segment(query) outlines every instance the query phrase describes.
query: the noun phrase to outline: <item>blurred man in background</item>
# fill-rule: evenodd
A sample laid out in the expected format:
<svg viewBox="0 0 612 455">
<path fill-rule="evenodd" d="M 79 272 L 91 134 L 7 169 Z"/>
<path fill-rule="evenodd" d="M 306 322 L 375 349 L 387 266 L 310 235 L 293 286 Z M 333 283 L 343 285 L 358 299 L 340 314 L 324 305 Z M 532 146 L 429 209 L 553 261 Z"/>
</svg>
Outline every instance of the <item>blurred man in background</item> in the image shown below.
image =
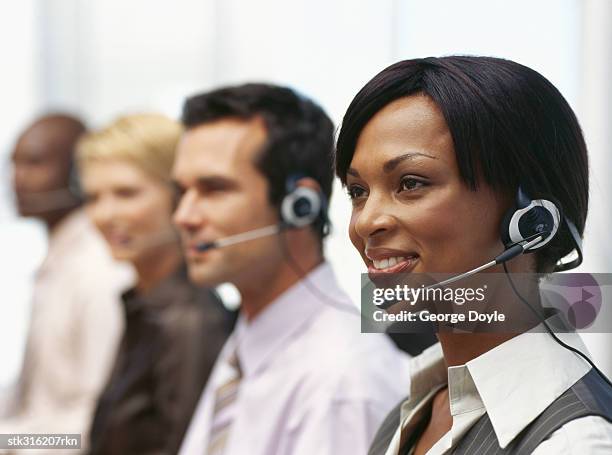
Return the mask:
<svg viewBox="0 0 612 455">
<path fill-rule="evenodd" d="M 22 369 L 9 412 L 0 422 L 0 433 L 84 433 L 88 427 L 97 397 L 107 377 L 121 330 L 119 292 L 129 281 L 129 270 L 112 260 L 105 244 L 91 225 L 81 208 L 81 200 L 74 172 L 73 156 L 75 143 L 86 129 L 79 119 L 67 115 L 53 114 L 38 119 L 21 134 L 13 151 L 14 185 L 18 210 L 21 216 L 37 218 L 45 224 L 49 234 L 48 253 L 35 278 L 30 325 Z"/>
<path fill-rule="evenodd" d="M 199 403 L 181 449 L 181 454 L 270 455 L 354 454 L 365 453 L 377 427 L 402 391 L 407 372 L 399 366 L 401 355 L 384 334 L 361 334 L 359 313 L 339 285 L 323 254 L 323 238 L 327 232 L 326 211 L 332 188 L 333 123 L 319 106 L 286 88 L 260 83 L 216 90 L 187 100 L 182 119 L 187 130 L 178 146 L 173 176 L 182 195 L 174 218 L 181 231 L 192 280 L 210 286 L 229 281 L 237 287 L 242 297 L 241 313 L 235 330 L 222 350 Z"/>
</svg>

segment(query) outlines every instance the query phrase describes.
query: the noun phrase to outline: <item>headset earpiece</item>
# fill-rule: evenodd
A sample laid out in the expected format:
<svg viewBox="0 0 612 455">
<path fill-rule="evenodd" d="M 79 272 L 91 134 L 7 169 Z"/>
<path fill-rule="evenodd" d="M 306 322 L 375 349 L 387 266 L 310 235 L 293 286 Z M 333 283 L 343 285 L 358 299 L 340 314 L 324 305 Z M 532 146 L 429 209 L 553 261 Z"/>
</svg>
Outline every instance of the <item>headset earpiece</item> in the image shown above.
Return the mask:
<svg viewBox="0 0 612 455">
<path fill-rule="evenodd" d="M 320 192 L 308 187 L 302 186 L 297 186 L 297 181 L 305 176 L 292 176 L 287 181 L 287 192 L 281 204 L 281 218 L 283 223 L 290 227 L 300 228 L 314 223 L 323 214 L 325 209 L 324 198 Z"/>
<path fill-rule="evenodd" d="M 517 192 L 517 196 L 515 206 L 507 212 L 502 223 L 501 230 L 501 237 L 504 244 L 507 248 L 515 244 L 526 240 L 536 234 L 542 233 L 547 235 L 543 240 L 527 249 L 525 252 L 532 252 L 542 247 L 552 240 L 558 231 L 562 219 L 562 214 L 559 208 L 555 203 L 545 199 L 539 199 L 531 200 L 520 186 Z"/>
<path fill-rule="evenodd" d="M 292 227 L 303 227 L 312 224 L 319 216 L 321 209 L 321 199 L 318 192 L 310 188 L 302 187 L 298 187 L 290 193 L 285 196 L 282 202 L 281 209 L 281 215 L 284 223 Z"/>
<path fill-rule="evenodd" d="M 77 166 L 75 161 L 73 160 L 70 165 L 69 175 L 68 180 L 68 189 L 71 195 L 75 197 L 77 200 L 82 201 L 84 197 L 82 188 L 79 174 Z"/>
</svg>

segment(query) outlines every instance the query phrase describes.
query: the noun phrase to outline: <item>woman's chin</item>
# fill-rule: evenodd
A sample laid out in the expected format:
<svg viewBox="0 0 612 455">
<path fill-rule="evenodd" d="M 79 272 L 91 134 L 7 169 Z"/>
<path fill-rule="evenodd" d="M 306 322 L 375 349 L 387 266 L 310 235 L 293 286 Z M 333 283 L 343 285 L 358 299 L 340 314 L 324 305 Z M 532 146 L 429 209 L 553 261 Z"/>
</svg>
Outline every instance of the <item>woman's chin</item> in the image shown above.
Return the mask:
<svg viewBox="0 0 612 455">
<path fill-rule="evenodd" d="M 132 249 L 121 247 L 113 246 L 115 247 L 111 247 L 111 253 L 113 258 L 117 261 L 123 261 L 132 263 L 137 262 L 138 256 Z"/>
</svg>

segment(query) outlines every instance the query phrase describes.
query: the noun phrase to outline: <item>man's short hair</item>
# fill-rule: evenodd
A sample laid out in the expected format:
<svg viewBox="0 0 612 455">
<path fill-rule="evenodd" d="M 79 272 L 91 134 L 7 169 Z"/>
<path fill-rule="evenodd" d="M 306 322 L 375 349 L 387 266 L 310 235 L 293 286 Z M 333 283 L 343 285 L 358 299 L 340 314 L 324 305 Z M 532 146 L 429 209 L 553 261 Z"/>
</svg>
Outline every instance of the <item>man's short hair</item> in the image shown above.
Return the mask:
<svg viewBox="0 0 612 455">
<path fill-rule="evenodd" d="M 333 179 L 334 124 L 319 105 L 286 87 L 260 83 L 250 83 L 242 85 L 226 87 L 190 97 L 186 101 L 183 108 L 182 121 L 187 130 L 209 123 L 228 118 L 235 118 L 247 121 L 254 118 L 262 118 L 266 129 L 266 140 L 255 161 L 255 167 L 267 178 L 269 185 L 269 199 L 272 205 L 279 208 L 287 189 L 286 185 L 289 177 L 295 175 L 310 177 L 318 182 L 327 201 L 331 198 Z M 314 226 L 321 240 L 327 233 L 326 223 L 327 217 L 323 216 Z"/>
</svg>

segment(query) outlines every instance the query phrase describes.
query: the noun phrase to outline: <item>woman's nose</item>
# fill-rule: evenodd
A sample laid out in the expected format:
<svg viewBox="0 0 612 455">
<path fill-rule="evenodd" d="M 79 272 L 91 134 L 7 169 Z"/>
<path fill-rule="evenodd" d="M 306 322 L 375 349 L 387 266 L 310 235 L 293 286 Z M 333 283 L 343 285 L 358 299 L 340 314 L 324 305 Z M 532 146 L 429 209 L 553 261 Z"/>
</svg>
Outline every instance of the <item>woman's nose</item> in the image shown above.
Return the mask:
<svg viewBox="0 0 612 455">
<path fill-rule="evenodd" d="M 386 204 L 382 201 L 370 197 L 356 216 L 354 225 L 356 233 L 365 240 L 371 237 L 392 231 L 396 225 L 396 219 L 387 209 Z"/>
<path fill-rule="evenodd" d="M 96 201 L 92 203 L 88 210 L 93 221 L 95 225 L 101 226 L 106 224 L 113 220 L 115 213 L 115 209 L 113 201 L 107 197 L 100 197 Z"/>
</svg>

